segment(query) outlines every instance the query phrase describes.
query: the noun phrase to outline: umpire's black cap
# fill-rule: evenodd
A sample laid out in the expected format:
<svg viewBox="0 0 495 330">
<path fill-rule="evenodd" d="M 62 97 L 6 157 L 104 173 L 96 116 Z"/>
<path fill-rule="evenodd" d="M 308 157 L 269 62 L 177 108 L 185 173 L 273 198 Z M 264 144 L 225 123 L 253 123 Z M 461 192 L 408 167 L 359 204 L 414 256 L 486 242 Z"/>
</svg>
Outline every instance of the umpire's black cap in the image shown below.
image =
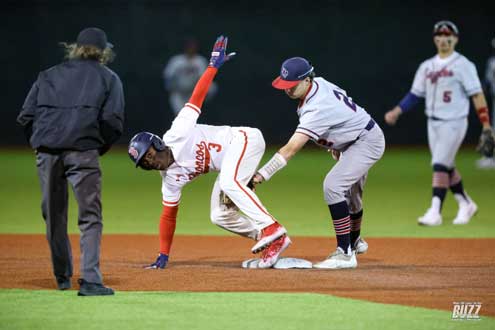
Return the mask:
<svg viewBox="0 0 495 330">
<path fill-rule="evenodd" d="M 103 50 L 108 47 L 109 48 L 113 48 L 112 44 L 108 42 L 106 33 L 101 29 L 93 27 L 83 29 L 78 35 L 77 40 L 78 46 L 91 45 Z"/>
</svg>

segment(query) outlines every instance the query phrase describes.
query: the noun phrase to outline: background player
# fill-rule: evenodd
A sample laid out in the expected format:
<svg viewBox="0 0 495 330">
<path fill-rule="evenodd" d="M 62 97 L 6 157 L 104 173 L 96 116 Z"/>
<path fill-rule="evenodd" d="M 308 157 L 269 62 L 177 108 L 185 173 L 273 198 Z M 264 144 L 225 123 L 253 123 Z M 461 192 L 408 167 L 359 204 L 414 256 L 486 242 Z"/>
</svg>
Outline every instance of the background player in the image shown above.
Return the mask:
<svg viewBox="0 0 495 330">
<path fill-rule="evenodd" d="M 372 165 L 380 159 L 384 151 L 385 141 L 381 129 L 364 109 L 353 102 L 344 90 L 320 77 L 314 78 L 314 69 L 306 59 L 299 57 L 287 59 L 281 66 L 280 76 L 273 81 L 273 87 L 284 90 L 290 98 L 299 101 L 297 112 L 299 119 L 299 124 L 289 141 L 260 169 L 253 179 L 254 184 L 268 180 L 279 170 L 310 140 L 327 149 L 331 149 L 338 162 L 327 175 L 324 181 L 324 196 L 330 211 L 337 240 L 337 250 L 325 260 L 312 266 L 316 268 L 332 269 L 357 267 L 356 253 L 365 253 L 368 246 L 360 237 L 360 228 L 363 211 L 361 199 L 366 176 Z"/>
<path fill-rule="evenodd" d="M 459 206 L 457 215 L 453 221 L 454 224 L 464 224 L 468 223 L 477 210 L 477 206 L 464 190 L 461 175 L 455 167 L 455 156 L 466 134 L 468 123 L 467 118 L 469 110 L 469 96 L 472 100 L 483 127 L 483 134 L 487 137 L 492 136 L 487 105 L 477 73 L 475 65 L 462 55 L 455 51 L 459 33 L 457 28 L 451 21 L 440 21 L 434 25 L 433 34 L 433 40 L 438 51 L 437 55 L 423 62 L 417 70 L 411 90 L 395 108 L 385 114 L 385 121 L 390 125 L 394 125 L 402 113 L 410 110 L 424 98 L 426 105 L 425 113 L 428 119 L 428 138 L 430 150 L 432 155 L 433 177 L 433 194 L 431 206 L 418 221 L 421 225 L 433 226 L 442 224 L 441 208 L 449 186 Z"/>
<path fill-rule="evenodd" d="M 164 268 L 167 264 L 175 228 L 182 188 L 198 176 L 211 170 L 220 172 L 214 185 L 211 198 L 211 219 L 213 223 L 229 231 L 258 241 L 252 248 L 253 253 L 263 251 L 258 268 L 269 268 L 277 261 L 279 256 L 291 243 L 286 231 L 267 211 L 257 196 L 247 185 L 254 173 L 264 152 L 265 143 L 260 130 L 247 127 L 213 126 L 197 124 L 197 120 L 201 112 L 201 106 L 219 67 L 235 53 L 226 56 L 227 38 L 220 36 L 215 43 L 209 65 L 197 84 L 188 103 L 183 107 L 162 139 L 155 135 L 147 132 L 138 133 L 130 142 L 128 151 L 132 161 L 143 169 L 160 171 L 162 178 L 163 209 L 160 221 L 160 252 L 156 261 L 149 268 Z M 235 205 L 229 205 L 231 200 Z"/>
<path fill-rule="evenodd" d="M 207 67 L 208 63 L 207 59 L 198 53 L 198 42 L 194 39 L 190 38 L 185 42 L 184 53 L 173 56 L 167 63 L 163 71 L 163 77 L 165 89 L 169 92 L 169 103 L 175 116 L 177 115 L 189 98 L 198 80 Z M 208 95 L 215 94 L 217 87 L 214 81 L 210 87 Z"/>
</svg>

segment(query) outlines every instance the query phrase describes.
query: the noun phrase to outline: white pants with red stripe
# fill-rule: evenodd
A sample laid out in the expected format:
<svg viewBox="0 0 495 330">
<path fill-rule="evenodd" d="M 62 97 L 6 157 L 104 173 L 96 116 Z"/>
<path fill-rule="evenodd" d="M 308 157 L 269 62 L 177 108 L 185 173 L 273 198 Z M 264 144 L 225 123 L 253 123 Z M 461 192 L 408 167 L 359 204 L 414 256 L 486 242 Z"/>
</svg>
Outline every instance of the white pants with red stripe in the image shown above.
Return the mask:
<svg viewBox="0 0 495 330">
<path fill-rule="evenodd" d="M 228 147 L 222 163 L 220 172 L 214 185 L 211 197 L 211 221 L 215 224 L 227 230 L 240 235 L 254 239 L 258 239 L 260 230 L 274 223 L 274 218 L 270 215 L 257 196 L 247 185 L 254 174 L 265 150 L 265 142 L 261 132 L 257 129 L 245 127 L 233 127 L 233 136 L 232 141 Z M 226 194 L 235 205 L 235 207 L 229 207 L 225 205 L 222 196 L 222 192 Z"/>
</svg>

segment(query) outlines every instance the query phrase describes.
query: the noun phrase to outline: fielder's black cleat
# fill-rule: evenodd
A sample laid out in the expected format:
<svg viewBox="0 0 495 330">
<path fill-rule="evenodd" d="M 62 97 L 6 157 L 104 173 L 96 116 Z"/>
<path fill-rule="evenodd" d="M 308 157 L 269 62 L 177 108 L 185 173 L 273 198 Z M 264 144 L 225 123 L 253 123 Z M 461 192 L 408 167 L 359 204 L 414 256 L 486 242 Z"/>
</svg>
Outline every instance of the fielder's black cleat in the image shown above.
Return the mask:
<svg viewBox="0 0 495 330">
<path fill-rule="evenodd" d="M 88 282 L 83 279 L 79 279 L 78 282 L 80 284 L 80 288 L 78 294 L 78 296 L 95 296 L 114 295 L 114 290 L 99 283 L 92 283 Z"/>
</svg>

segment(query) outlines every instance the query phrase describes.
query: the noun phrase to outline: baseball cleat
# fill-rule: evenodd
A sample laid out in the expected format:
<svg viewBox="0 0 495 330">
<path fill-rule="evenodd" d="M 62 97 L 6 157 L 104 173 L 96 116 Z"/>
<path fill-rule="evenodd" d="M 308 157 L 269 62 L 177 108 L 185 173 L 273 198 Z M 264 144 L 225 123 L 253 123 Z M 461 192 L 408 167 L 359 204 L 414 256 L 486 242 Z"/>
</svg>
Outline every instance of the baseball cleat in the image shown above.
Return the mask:
<svg viewBox="0 0 495 330">
<path fill-rule="evenodd" d="M 278 260 L 281 253 L 288 248 L 291 243 L 290 239 L 287 235 L 283 235 L 283 236 L 272 242 L 263 252 L 260 260 L 258 264 L 258 268 L 269 268 L 273 266 Z"/>
<path fill-rule="evenodd" d="M 441 214 L 434 210 L 430 208 L 431 209 L 428 209 L 424 216 L 418 218 L 418 223 L 419 225 L 428 226 L 438 226 L 442 224 L 442 218 Z"/>
<path fill-rule="evenodd" d="M 360 237 L 359 237 L 354 244 L 353 250 L 357 251 L 356 252 L 356 254 L 363 254 L 367 252 L 368 248 L 368 244 L 365 240 Z"/>
<path fill-rule="evenodd" d="M 476 164 L 477 168 L 482 169 L 495 169 L 495 158 L 492 158 L 484 157 L 476 161 Z"/>
<path fill-rule="evenodd" d="M 476 213 L 478 209 L 477 205 L 470 199 L 469 198 L 469 203 L 466 203 L 460 204 L 458 212 L 456 217 L 453 221 L 454 226 L 455 225 L 462 225 L 467 224 Z"/>
<path fill-rule="evenodd" d="M 357 267 L 357 263 L 356 252 L 352 251 L 350 255 L 344 253 L 344 252 L 339 246 L 336 251 L 330 255 L 327 259 L 319 263 L 313 264 L 313 268 L 322 269 L 349 269 Z"/>
<path fill-rule="evenodd" d="M 256 244 L 252 247 L 251 251 L 255 254 L 261 252 L 266 248 L 273 242 L 279 238 L 287 233 L 287 230 L 277 222 L 274 223 L 262 229 L 261 237 Z"/>
</svg>

